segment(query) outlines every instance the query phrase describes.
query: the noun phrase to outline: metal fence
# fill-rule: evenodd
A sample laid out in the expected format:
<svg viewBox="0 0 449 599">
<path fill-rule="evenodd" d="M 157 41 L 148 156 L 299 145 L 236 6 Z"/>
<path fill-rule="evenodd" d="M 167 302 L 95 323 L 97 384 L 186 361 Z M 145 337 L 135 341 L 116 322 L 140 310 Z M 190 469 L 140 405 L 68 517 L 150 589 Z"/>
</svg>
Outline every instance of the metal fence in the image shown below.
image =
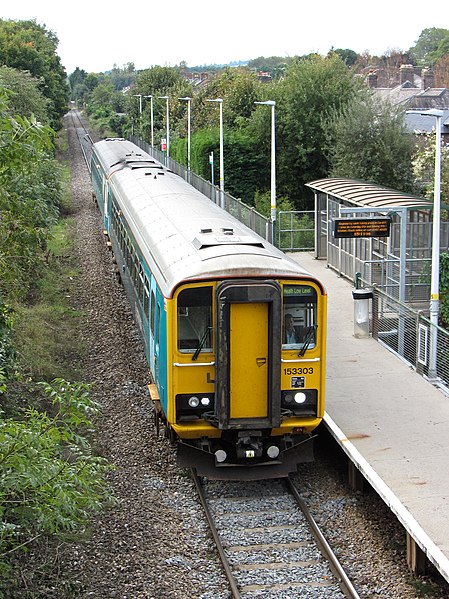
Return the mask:
<svg viewBox="0 0 449 599">
<path fill-rule="evenodd" d="M 384 292 L 375 285 L 372 288 L 373 294 L 370 326 L 372 337 L 388 348 L 411 366 L 420 374 L 439 386 L 445 391 L 449 393 L 449 332 L 441 327 L 433 325 L 421 310 L 417 311 Z"/>
<path fill-rule="evenodd" d="M 314 250 L 315 244 L 315 211 L 278 211 L 277 235 L 278 247 L 285 251 L 309 251 Z"/>
</svg>

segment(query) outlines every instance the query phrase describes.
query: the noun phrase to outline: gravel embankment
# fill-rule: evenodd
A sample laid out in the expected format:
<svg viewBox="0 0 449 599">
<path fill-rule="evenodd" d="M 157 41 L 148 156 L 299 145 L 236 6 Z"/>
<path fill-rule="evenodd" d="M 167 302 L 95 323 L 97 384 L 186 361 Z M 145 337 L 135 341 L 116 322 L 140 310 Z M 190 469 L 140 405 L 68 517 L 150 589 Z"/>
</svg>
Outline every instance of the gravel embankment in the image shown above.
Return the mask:
<svg viewBox="0 0 449 599">
<path fill-rule="evenodd" d="M 169 598 L 192 599 L 225 599 L 229 594 L 194 487 L 187 473 L 177 468 L 173 449 L 165 439 L 156 437 L 150 416 L 150 402 L 147 389 L 148 377 L 143 349 L 122 289 L 115 278 L 112 257 L 103 239 L 100 215 L 92 199 L 90 179 L 80 151 L 71 120 L 68 116 L 65 122 L 68 132 L 77 233 L 77 257 L 81 272 L 73 301 L 74 307 L 83 311 L 82 335 L 87 351 L 85 367 L 86 379 L 92 383 L 94 397 L 103 405 L 95 439 L 97 449 L 116 466 L 109 478 L 118 503 L 94 519 L 82 539 L 60 545 L 45 572 L 36 555 L 29 553 L 29 563 L 41 569 L 41 575 L 34 577 L 32 598 L 132 599 Z M 418 592 L 406 568 L 403 542 L 405 535 L 374 495 L 355 495 L 348 490 L 344 474 L 335 461 L 328 460 L 324 459 L 302 468 L 298 484 L 317 520 L 325 529 L 362 598 L 417 599 L 421 597 L 449 597 L 445 589 L 425 595 Z M 430 579 L 420 579 L 420 584 L 431 588 Z M 301 596 L 292 590 L 291 598 Z M 32 583 L 24 581 L 24 589 Z"/>
</svg>

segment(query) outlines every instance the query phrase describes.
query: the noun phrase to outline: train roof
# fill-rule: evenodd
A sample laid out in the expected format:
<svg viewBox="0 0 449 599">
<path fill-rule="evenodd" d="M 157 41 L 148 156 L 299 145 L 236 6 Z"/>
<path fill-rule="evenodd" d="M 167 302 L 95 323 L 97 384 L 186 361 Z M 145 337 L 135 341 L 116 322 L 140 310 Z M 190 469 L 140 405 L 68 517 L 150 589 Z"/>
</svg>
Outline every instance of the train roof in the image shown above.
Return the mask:
<svg viewBox="0 0 449 599">
<path fill-rule="evenodd" d="M 272 277 L 279 278 L 315 278 L 294 261 L 214 203 L 201 193 L 131 142 L 121 139 L 107 139 L 94 144 L 94 152 L 101 163 L 122 212 L 125 217 L 142 252 L 166 297 L 171 297 L 174 290 L 180 283 L 191 280 L 205 280 L 216 278 Z"/>
</svg>

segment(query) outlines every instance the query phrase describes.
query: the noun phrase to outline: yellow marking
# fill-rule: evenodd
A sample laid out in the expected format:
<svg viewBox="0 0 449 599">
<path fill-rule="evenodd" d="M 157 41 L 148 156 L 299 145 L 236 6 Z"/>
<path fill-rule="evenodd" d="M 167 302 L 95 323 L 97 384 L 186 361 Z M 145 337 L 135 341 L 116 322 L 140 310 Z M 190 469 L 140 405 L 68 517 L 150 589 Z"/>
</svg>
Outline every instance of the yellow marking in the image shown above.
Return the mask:
<svg viewBox="0 0 449 599">
<path fill-rule="evenodd" d="M 268 303 L 263 303 L 231 303 L 230 334 L 230 418 L 259 418 L 268 416 Z"/>
<path fill-rule="evenodd" d="M 439 294 L 431 294 L 431 295 L 430 299 L 433 300 L 438 300 L 439 298 Z"/>
</svg>

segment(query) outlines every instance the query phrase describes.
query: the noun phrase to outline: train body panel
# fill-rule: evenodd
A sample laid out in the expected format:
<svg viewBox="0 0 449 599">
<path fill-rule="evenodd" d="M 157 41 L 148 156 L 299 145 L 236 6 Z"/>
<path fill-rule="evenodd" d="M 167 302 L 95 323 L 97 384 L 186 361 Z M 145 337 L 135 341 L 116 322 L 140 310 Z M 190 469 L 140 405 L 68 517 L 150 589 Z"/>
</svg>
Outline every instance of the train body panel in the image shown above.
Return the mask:
<svg viewBox="0 0 449 599">
<path fill-rule="evenodd" d="M 105 140 L 94 145 L 92 155 L 92 177 L 94 192 L 117 260 L 118 268 L 143 338 L 152 381 L 152 397 L 156 409 L 158 426 L 162 423 L 170 439 L 177 439 L 180 464 L 194 466 L 220 478 L 235 477 L 230 473 L 235 467 L 240 477 L 255 477 L 269 469 L 273 476 L 288 473 L 298 462 L 311 460 L 311 434 L 324 416 L 325 346 L 326 338 L 326 294 L 322 284 L 289 258 L 131 143 L 124 140 Z"/>
</svg>

